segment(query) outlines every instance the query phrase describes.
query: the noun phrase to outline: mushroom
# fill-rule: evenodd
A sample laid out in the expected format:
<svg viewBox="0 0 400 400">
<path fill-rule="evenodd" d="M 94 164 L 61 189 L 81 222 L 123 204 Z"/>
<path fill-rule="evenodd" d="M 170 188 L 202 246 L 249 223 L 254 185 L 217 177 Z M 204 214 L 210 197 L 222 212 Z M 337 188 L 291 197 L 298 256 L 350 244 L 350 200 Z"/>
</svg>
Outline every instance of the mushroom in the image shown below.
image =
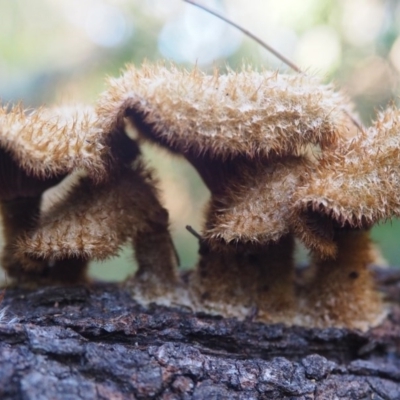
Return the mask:
<svg viewBox="0 0 400 400">
<path fill-rule="evenodd" d="M 379 114 L 375 124 L 350 141 L 345 142 L 333 152 L 327 151 L 316 166 L 305 185 L 299 187 L 294 196 L 294 204 L 292 218 L 295 233 L 313 250 L 312 260 L 315 267 L 315 276 L 307 290 L 307 300 L 303 309 L 304 319 L 303 323 L 319 326 L 343 326 L 364 329 L 376 324 L 384 317 L 385 311 L 380 295 L 375 289 L 373 279 L 367 265 L 375 263 L 376 255 L 368 231 L 374 224 L 400 215 L 400 198 L 397 191 L 400 186 L 399 164 L 400 156 L 400 111 L 392 107 Z M 336 256 L 332 257 L 326 253 L 320 242 L 320 231 L 337 247 Z"/>
<path fill-rule="evenodd" d="M 109 88 L 99 100 L 96 110 L 103 126 L 116 126 L 129 132 L 140 140 L 148 140 L 186 158 L 197 170 L 212 194 L 200 245 L 200 260 L 191 281 L 192 292 L 201 309 L 244 317 L 255 306 L 263 305 L 263 319 L 273 321 L 283 319 L 295 302 L 293 287 L 293 257 L 294 241 L 288 218 L 290 197 L 302 178 L 303 165 L 311 162 L 310 149 L 322 151 L 339 143 L 347 122 L 343 109 L 349 102 L 342 94 L 334 92 L 330 85 L 322 85 L 315 79 L 301 75 L 289 76 L 267 71 L 257 72 L 246 67 L 240 72 L 229 71 L 225 74 L 206 75 L 196 69 L 188 73 L 173 66 L 143 64 L 141 68 L 129 67 L 122 77 L 109 80 Z M 294 166 L 298 166 L 291 180 L 287 178 Z M 263 209 L 257 209 L 257 199 L 260 195 Z"/>
<path fill-rule="evenodd" d="M 152 281 L 148 282 L 151 288 L 160 291 L 176 280 L 176 261 L 175 251 L 168 230 L 168 214 L 160 204 L 152 173 L 142 162 L 138 146 L 121 131 L 105 131 L 99 127 L 96 115 L 91 108 L 77 106 L 48 109 L 41 109 L 28 114 L 18 106 L 10 111 L 3 109 L 0 118 L 0 132 L 1 196 L 6 244 L 2 259 L 3 266 L 11 277 L 17 280 L 75 282 L 84 280 L 87 261 L 94 259 L 104 259 L 116 254 L 123 243 L 130 239 L 136 249 L 140 276 L 145 276 L 149 270 L 157 269 L 158 277 L 157 285 Z M 46 197 L 52 191 L 50 204 L 41 206 L 42 199 Z M 151 243 L 160 247 L 156 257 L 151 249 Z"/>
<path fill-rule="evenodd" d="M 0 109 L 0 200 L 5 243 L 2 255 L 2 265 L 10 277 L 16 280 L 32 281 L 36 279 L 52 280 L 56 277 L 66 281 L 74 281 L 82 278 L 87 262 L 79 257 L 59 264 L 56 269 L 50 268 L 47 260 L 26 259 L 22 265 L 16 254 L 16 247 L 19 238 L 35 229 L 40 213 L 41 198 L 44 191 L 60 182 L 78 164 L 84 166 L 90 163 L 92 167 L 91 172 L 95 175 L 103 169 L 100 155 L 102 150 L 101 144 L 95 141 L 95 131 L 91 128 L 93 120 L 87 109 L 73 115 L 69 109 L 54 111 L 44 109 L 28 112 L 18 106 L 9 111 L 4 107 Z M 74 141 L 67 140 L 71 131 L 74 133 Z M 70 157 L 73 151 L 76 157 Z M 57 270 L 56 275 L 52 274 Z"/>
</svg>

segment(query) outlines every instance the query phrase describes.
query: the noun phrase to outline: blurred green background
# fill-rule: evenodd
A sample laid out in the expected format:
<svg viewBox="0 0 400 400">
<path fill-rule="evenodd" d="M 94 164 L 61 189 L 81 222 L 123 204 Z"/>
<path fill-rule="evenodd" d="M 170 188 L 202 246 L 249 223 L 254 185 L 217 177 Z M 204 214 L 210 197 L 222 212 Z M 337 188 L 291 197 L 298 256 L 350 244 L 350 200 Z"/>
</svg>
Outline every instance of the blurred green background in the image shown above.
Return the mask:
<svg viewBox="0 0 400 400">
<path fill-rule="evenodd" d="M 179 0 L 0 0 L 0 97 L 4 103 L 22 102 L 27 107 L 76 102 L 92 103 L 104 88 L 104 78 L 108 75 L 117 76 L 126 63 L 140 64 L 143 60 L 170 59 L 190 67 L 195 63 L 207 72 L 215 66 L 238 68 L 244 60 L 256 66 L 287 71 L 287 67 L 254 42 L 226 24 L 202 11 Z M 364 123 L 368 125 L 377 111 L 389 103 L 398 101 L 400 62 L 400 6 L 398 0 L 198 0 L 203 4 L 222 13 L 260 37 L 303 68 L 344 89 L 354 101 Z M 171 214 L 173 235 L 184 267 L 194 266 L 197 255 L 197 241 L 184 228 L 188 223 L 200 231 L 202 222 L 201 213 L 209 195 L 192 168 L 182 160 L 169 156 L 166 152 L 146 147 L 145 152 L 150 164 L 157 170 L 162 186 L 164 200 Z M 391 265 L 400 265 L 400 223 L 396 220 L 374 228 L 373 237 L 381 246 L 384 255 Z M 125 248 L 118 260 L 92 265 L 91 272 L 94 276 L 115 280 L 121 279 L 134 270 L 133 254 L 131 248 Z"/>
</svg>

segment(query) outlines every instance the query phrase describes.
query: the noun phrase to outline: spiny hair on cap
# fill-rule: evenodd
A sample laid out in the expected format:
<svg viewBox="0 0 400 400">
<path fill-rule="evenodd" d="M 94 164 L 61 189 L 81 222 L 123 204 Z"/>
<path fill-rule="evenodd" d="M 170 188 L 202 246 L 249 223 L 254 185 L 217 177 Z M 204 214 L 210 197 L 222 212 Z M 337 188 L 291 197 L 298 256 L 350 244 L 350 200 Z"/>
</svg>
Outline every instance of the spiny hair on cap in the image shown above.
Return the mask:
<svg viewBox="0 0 400 400">
<path fill-rule="evenodd" d="M 182 154 L 189 152 L 199 156 L 204 153 L 223 159 L 239 155 L 256 156 L 298 154 L 304 145 L 312 143 L 323 147 L 337 141 L 343 126 L 348 122 L 343 111 L 344 106 L 351 112 L 348 100 L 344 94 L 334 91 L 333 86 L 320 84 L 317 79 L 300 75 L 286 75 L 268 71 L 258 72 L 247 66 L 240 73 L 229 70 L 223 75 L 216 69 L 213 75 L 207 75 L 196 68 L 189 72 L 174 65 L 144 63 L 139 69 L 131 64 L 120 78 L 108 80 L 108 89 L 100 98 L 97 105 L 97 113 L 106 127 L 130 120 L 138 129 L 140 137 L 149 139 Z"/>
<path fill-rule="evenodd" d="M 20 168 L 31 175 L 43 178 L 68 173 L 77 167 L 83 168 L 92 174 L 104 171 L 104 162 L 102 158 L 105 151 L 104 141 L 101 137 L 101 130 L 96 123 L 97 118 L 92 107 L 80 105 L 48 108 L 41 108 L 34 110 L 26 110 L 19 104 L 10 110 L 5 107 L 0 108 L 0 147 L 10 155 Z"/>
</svg>

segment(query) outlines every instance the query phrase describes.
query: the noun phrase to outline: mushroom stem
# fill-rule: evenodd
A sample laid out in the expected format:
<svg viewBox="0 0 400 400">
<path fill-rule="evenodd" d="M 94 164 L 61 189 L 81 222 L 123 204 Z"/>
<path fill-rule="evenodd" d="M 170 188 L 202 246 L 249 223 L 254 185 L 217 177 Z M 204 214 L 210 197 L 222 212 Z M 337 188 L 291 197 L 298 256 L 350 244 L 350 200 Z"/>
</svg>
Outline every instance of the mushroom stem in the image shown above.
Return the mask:
<svg viewBox="0 0 400 400">
<path fill-rule="evenodd" d="M 5 244 L 3 250 L 1 258 L 2 265 L 10 278 L 20 279 L 24 273 L 19 261 L 15 258 L 15 250 L 17 239 L 24 234 L 35 227 L 39 216 L 40 208 L 41 196 L 34 197 L 20 198 L 12 200 L 0 202 L 0 207 L 3 223 L 3 232 Z"/>
<path fill-rule="evenodd" d="M 264 321 L 281 322 L 290 324 L 293 316 L 295 302 L 294 283 L 294 250 L 295 246 L 294 237 L 290 234 L 283 237 L 277 242 L 263 247 L 257 257 L 257 262 L 259 270 L 258 275 L 253 278 L 257 284 L 256 290 L 257 296 L 257 304 L 259 312 L 259 319 Z"/>
<path fill-rule="evenodd" d="M 136 222 L 131 235 L 136 258 L 138 265 L 138 269 L 134 277 L 128 280 L 128 285 L 134 289 L 134 296 L 142 299 L 146 302 L 160 297 L 165 299 L 169 302 L 179 287 L 180 280 L 178 275 L 179 257 L 169 231 L 169 215 L 167 210 L 161 205 L 155 181 L 151 176 L 150 171 L 137 161 L 136 167 L 128 175 L 126 179 L 129 183 L 125 184 L 125 188 L 132 187 L 132 192 L 129 193 L 133 200 L 133 204 L 127 207 L 132 214 Z M 122 194 L 128 196 L 127 189 Z"/>
<path fill-rule="evenodd" d="M 313 258 L 313 263 L 316 268 L 316 275 L 311 285 L 307 289 L 305 308 L 308 315 L 303 322 L 307 326 L 311 323 L 315 326 L 325 327 L 330 326 L 346 327 L 364 330 L 379 323 L 384 314 L 381 297 L 374 287 L 374 282 L 370 271 L 368 267 L 374 260 L 371 241 L 368 230 L 342 228 L 335 231 L 334 239 L 338 249 L 336 258 L 323 259 L 315 254 Z"/>
<path fill-rule="evenodd" d="M 259 319 L 271 322 L 286 322 L 290 317 L 294 302 L 293 261 L 294 238 L 289 234 L 275 243 L 265 245 L 242 243 L 210 248 L 204 241 L 200 249 L 200 259 L 192 281 L 192 289 L 199 304 L 199 308 L 207 309 L 212 311 L 243 318 L 255 307 L 259 312 Z"/>
<path fill-rule="evenodd" d="M 161 209 L 163 216 L 160 221 L 154 222 L 149 222 L 145 231 L 138 231 L 133 240 L 133 244 L 138 265 L 138 269 L 131 283 L 134 284 L 135 292 L 135 296 L 142 296 L 149 299 L 171 294 L 178 284 L 179 281 L 177 271 L 179 260 L 168 229 L 168 214 L 165 209 Z"/>
<path fill-rule="evenodd" d="M 242 156 L 236 156 L 225 160 L 216 158 L 207 153 L 198 156 L 191 151 L 188 151 L 185 155 L 186 158 L 196 170 L 211 193 L 214 197 L 225 192 L 229 187 L 231 183 L 236 183 L 240 182 L 240 178 L 242 175 L 242 171 L 246 168 L 251 168 L 251 162 Z"/>
<path fill-rule="evenodd" d="M 41 196 L 36 197 L 20 198 L 9 201 L 2 201 L 0 204 L 3 222 L 3 228 L 5 243 L 1 259 L 2 265 L 9 277 L 19 282 L 24 282 L 28 283 L 41 282 L 70 284 L 84 281 L 87 267 L 87 261 L 78 257 L 54 261 L 36 258 L 32 258 L 25 256 L 22 260 L 17 251 L 17 243 L 19 239 L 27 234 L 36 227 L 39 219 Z"/>
</svg>

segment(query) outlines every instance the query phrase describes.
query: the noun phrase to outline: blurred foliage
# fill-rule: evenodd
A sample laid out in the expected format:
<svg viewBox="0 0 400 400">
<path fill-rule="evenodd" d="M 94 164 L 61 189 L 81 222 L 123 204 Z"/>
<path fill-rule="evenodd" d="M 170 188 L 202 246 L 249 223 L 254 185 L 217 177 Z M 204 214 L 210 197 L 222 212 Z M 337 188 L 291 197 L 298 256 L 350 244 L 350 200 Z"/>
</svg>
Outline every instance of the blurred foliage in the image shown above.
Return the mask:
<svg viewBox="0 0 400 400">
<path fill-rule="evenodd" d="M 190 67 L 194 62 L 207 72 L 216 66 L 240 68 L 243 60 L 261 68 L 276 68 L 287 72 L 287 67 L 254 42 L 215 18 L 179 0 L 0 0 L 0 97 L 4 103 L 22 101 L 25 106 L 33 107 L 64 102 L 93 102 L 104 87 L 104 76 L 117 76 L 126 63 L 140 64 L 144 59 L 153 60 L 169 58 Z M 353 99 L 363 121 L 366 125 L 373 119 L 376 111 L 397 100 L 399 89 L 400 51 L 400 6 L 397 0 L 291 0 L 203 0 L 202 3 L 223 13 L 267 42 L 306 70 L 321 76 L 347 91 Z M 163 151 L 145 147 L 145 154 L 150 163 L 157 171 L 163 188 L 164 198 L 171 215 L 173 232 L 184 268 L 195 264 L 197 248 L 196 239 L 184 230 L 187 223 L 201 230 L 201 212 L 209 195 L 193 169 L 182 160 L 172 158 Z M 397 243 L 400 231 L 400 222 L 394 221 L 374 228 L 373 237 L 382 247 L 384 254 L 392 265 L 400 265 L 400 247 Z M 108 262 L 93 267 L 93 275 L 119 280 L 134 270 L 133 255 L 128 247 L 123 251 L 116 268 L 110 269 Z"/>
</svg>

